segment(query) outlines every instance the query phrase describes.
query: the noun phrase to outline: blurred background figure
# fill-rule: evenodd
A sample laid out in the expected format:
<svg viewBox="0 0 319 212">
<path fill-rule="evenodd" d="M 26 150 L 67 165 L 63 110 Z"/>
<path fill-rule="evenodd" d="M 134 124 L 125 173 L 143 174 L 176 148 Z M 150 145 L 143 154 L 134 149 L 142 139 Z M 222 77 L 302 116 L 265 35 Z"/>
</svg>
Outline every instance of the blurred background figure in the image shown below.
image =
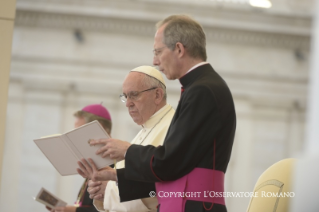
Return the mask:
<svg viewBox="0 0 319 212">
<path fill-rule="evenodd" d="M 109 135 L 111 134 L 112 124 L 111 117 L 109 111 L 101 104 L 93 104 L 85 107 L 81 110 L 77 111 L 74 115 L 76 119 L 74 125 L 75 129 L 81 126 L 96 120 L 102 125 L 105 130 Z M 78 194 L 77 200 L 73 205 L 69 205 L 65 207 L 58 207 L 53 209 L 46 207 L 52 212 L 97 212 L 93 204 L 93 200 L 89 198 L 89 193 L 87 192 L 88 182 L 87 178 L 82 185 Z"/>
</svg>

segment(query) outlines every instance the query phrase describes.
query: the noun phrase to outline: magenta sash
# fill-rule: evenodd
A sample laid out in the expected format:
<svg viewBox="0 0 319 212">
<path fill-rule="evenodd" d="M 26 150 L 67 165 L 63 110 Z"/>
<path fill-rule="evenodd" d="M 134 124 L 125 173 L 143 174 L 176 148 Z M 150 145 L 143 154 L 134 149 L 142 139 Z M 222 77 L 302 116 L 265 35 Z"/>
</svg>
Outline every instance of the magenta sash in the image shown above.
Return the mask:
<svg viewBox="0 0 319 212">
<path fill-rule="evenodd" d="M 225 206 L 225 201 L 223 196 L 224 188 L 224 173 L 221 171 L 202 168 L 195 168 L 188 174 L 174 181 L 162 182 L 156 183 L 157 198 L 160 205 L 160 212 L 184 212 L 185 204 L 187 200 L 191 200 L 203 202 L 208 202 L 220 204 Z"/>
</svg>

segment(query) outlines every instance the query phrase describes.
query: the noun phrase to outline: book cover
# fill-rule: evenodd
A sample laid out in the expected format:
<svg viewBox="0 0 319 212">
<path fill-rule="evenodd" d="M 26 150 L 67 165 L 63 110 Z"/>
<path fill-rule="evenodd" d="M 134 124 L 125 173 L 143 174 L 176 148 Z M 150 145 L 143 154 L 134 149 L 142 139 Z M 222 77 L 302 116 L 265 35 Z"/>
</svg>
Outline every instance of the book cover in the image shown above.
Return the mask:
<svg viewBox="0 0 319 212">
<path fill-rule="evenodd" d="M 67 203 L 54 195 L 45 189 L 43 188 L 42 187 L 37 196 L 33 199 L 51 208 L 59 207 L 63 207 L 67 205 Z"/>
</svg>

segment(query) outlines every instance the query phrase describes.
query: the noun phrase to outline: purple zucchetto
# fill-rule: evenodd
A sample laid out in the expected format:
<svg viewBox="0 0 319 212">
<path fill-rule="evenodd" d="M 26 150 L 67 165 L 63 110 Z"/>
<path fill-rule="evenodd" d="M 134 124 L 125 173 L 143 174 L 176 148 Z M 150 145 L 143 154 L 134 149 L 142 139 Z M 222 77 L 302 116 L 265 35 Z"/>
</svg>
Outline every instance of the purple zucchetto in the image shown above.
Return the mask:
<svg viewBox="0 0 319 212">
<path fill-rule="evenodd" d="M 106 119 L 111 121 L 111 116 L 108 110 L 101 104 L 91 104 L 93 105 L 89 105 L 83 108 L 82 111 L 84 111 Z"/>
</svg>

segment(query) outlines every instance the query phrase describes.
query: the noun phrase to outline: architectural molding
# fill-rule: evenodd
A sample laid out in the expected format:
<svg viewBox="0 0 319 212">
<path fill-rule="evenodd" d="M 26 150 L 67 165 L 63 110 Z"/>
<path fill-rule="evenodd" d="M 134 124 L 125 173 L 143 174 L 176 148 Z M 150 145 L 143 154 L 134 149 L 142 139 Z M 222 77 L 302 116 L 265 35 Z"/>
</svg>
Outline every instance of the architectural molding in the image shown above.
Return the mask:
<svg viewBox="0 0 319 212">
<path fill-rule="evenodd" d="M 309 49 L 311 26 L 311 16 L 307 15 L 279 14 L 272 12 L 250 10 L 252 8 L 221 8 L 215 5 L 209 5 L 204 8 L 198 5 L 190 7 L 188 3 L 184 5 L 179 5 L 175 2 L 141 1 L 132 1 L 126 0 L 113 2 L 109 0 L 103 1 L 94 0 L 87 2 L 81 2 L 87 6 L 76 7 L 74 0 L 59 1 L 47 1 L 27 0 L 18 2 L 17 7 L 16 26 L 23 26 L 78 29 L 98 31 L 106 31 L 114 33 L 118 33 L 135 34 L 141 36 L 153 36 L 155 31 L 155 22 L 171 14 L 178 13 L 184 13 L 189 14 L 196 18 L 203 26 L 206 32 L 208 39 L 226 42 L 234 42 L 246 44 L 274 46 L 283 46 L 291 48 Z M 131 12 L 125 13 L 126 9 Z M 176 10 L 170 10 L 171 7 Z"/>
<path fill-rule="evenodd" d="M 80 78 L 76 78 L 65 80 L 58 78 L 54 78 L 49 75 L 36 76 L 36 74 L 11 73 L 11 82 L 21 84 L 24 89 L 24 97 L 15 95 L 9 95 L 10 100 L 22 98 L 29 98 L 25 94 L 31 92 L 41 90 L 42 96 L 37 100 L 54 101 L 58 100 L 55 98 L 51 98 L 51 93 L 59 92 L 60 94 L 72 92 L 76 95 L 99 96 L 107 96 L 117 98 L 121 92 L 121 85 L 123 80 L 109 79 L 99 80 L 92 77 L 90 79 Z M 294 108 L 296 104 L 302 109 L 306 109 L 306 96 L 301 94 L 306 93 L 306 86 L 302 84 L 296 85 L 285 84 L 285 85 L 274 83 L 270 85 L 270 81 L 261 81 L 257 84 L 253 84 L 246 81 L 237 81 L 233 84 L 233 80 L 226 79 L 235 99 L 240 99 L 249 101 L 253 105 L 257 107 L 264 107 L 276 109 L 280 109 Z M 180 86 L 175 82 L 169 82 L 168 91 L 171 95 L 179 95 L 180 91 Z M 277 90 L 277 93 L 272 91 Z M 48 98 L 45 97 L 49 94 Z"/>
<path fill-rule="evenodd" d="M 49 58 L 37 58 L 25 56 L 21 56 L 13 55 L 13 60 L 16 62 L 12 64 L 12 73 L 19 73 L 22 69 L 24 74 L 28 70 L 34 70 L 27 73 L 30 74 L 37 74 L 37 71 L 43 73 L 43 74 L 52 72 L 54 66 L 54 74 L 60 69 L 65 66 L 67 66 L 69 70 L 75 70 L 78 74 L 81 74 L 81 70 L 84 67 L 90 67 L 90 70 L 109 70 L 104 73 L 105 77 L 110 76 L 122 80 L 125 74 L 118 73 L 118 70 L 125 70 L 125 73 L 132 68 L 141 65 L 138 63 L 134 64 L 128 63 L 120 63 L 109 61 L 106 59 L 103 61 L 98 60 L 96 61 L 77 59 Z M 291 74 L 287 75 L 287 72 L 276 72 L 278 73 L 268 72 L 245 71 L 231 70 L 227 70 L 219 69 L 218 72 L 224 77 L 238 81 L 245 80 L 253 80 L 253 82 L 257 80 L 268 82 L 277 83 L 294 83 L 306 85 L 309 79 L 308 78 L 307 73 L 303 72 Z M 118 69 L 115 72 L 114 69 Z"/>
</svg>

